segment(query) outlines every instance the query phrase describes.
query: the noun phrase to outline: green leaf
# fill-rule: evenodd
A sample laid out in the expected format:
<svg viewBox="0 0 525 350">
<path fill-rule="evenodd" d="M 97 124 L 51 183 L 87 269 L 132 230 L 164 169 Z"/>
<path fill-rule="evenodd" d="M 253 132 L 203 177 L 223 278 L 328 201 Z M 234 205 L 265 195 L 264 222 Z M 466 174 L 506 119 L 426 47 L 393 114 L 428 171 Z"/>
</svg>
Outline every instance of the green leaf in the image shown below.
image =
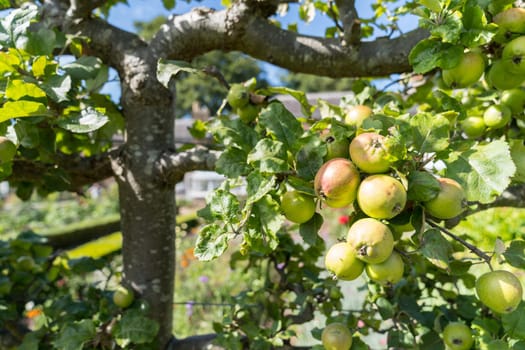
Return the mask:
<svg viewBox="0 0 525 350">
<path fill-rule="evenodd" d="M 228 247 L 228 241 L 233 235 L 225 231 L 225 229 L 216 224 L 210 224 L 205 226 L 200 230 L 195 247 L 194 253 L 197 258 L 202 261 L 210 261 L 222 255 Z"/>
<path fill-rule="evenodd" d="M 236 147 L 232 147 L 227 149 L 223 152 L 221 154 L 215 165 L 216 166 L 215 170 L 219 173 L 224 175 L 230 178 L 236 178 L 247 174 L 251 168 L 247 165 L 247 155 L 244 150 L 240 149 Z"/>
<path fill-rule="evenodd" d="M 65 350 L 83 350 L 84 344 L 91 340 L 95 337 L 96 333 L 96 329 L 94 324 L 91 319 L 85 319 L 65 326 L 59 333 L 53 345 L 58 349 Z"/>
<path fill-rule="evenodd" d="M 278 244 L 278 240 L 277 233 L 284 222 L 284 217 L 280 212 L 280 206 L 278 202 L 273 199 L 270 195 L 266 195 L 254 204 L 249 217 L 247 228 L 244 238 L 246 244 L 253 250 L 263 253 L 267 253 L 277 248 Z"/>
<path fill-rule="evenodd" d="M 442 42 L 454 43 L 458 41 L 463 28 L 462 17 L 460 12 L 456 11 L 446 16 L 437 26 L 431 28 L 431 34 L 435 37 L 441 38 Z"/>
<path fill-rule="evenodd" d="M 140 310 L 130 310 L 125 312 L 120 321 L 116 325 L 114 329 L 113 334 L 116 339 L 117 344 L 125 348 L 132 344 L 145 344 L 153 342 L 159 330 L 159 324 L 155 321 L 144 316 Z"/>
<path fill-rule="evenodd" d="M 52 100 L 58 103 L 70 100 L 67 95 L 71 89 L 72 85 L 72 81 L 69 75 L 60 76 L 56 75 L 51 76 L 46 82 L 41 85 L 42 88 Z"/>
<path fill-rule="evenodd" d="M 525 269 L 525 241 L 521 240 L 515 240 L 511 242 L 509 247 L 504 251 L 503 255 L 508 263 L 513 266 L 521 269 Z"/>
<path fill-rule="evenodd" d="M 106 124 L 109 120 L 109 118 L 101 112 L 94 108 L 88 107 L 80 112 L 80 114 L 76 114 L 63 119 L 60 119 L 57 124 L 62 128 L 70 131 L 76 133 L 88 133 L 99 129 Z"/>
<path fill-rule="evenodd" d="M 512 338 L 518 339 L 525 340 L 525 305 L 522 301 L 517 309 L 512 312 L 507 314 L 503 314 L 501 318 L 503 327 L 507 335 L 508 335 Z"/>
<path fill-rule="evenodd" d="M 319 232 L 324 221 L 322 215 L 316 212 L 313 217 L 309 221 L 302 223 L 299 227 L 299 232 L 305 243 L 311 246 L 317 245 L 322 239 L 319 235 Z"/>
<path fill-rule="evenodd" d="M 297 174 L 301 177 L 306 180 L 313 180 L 318 170 L 324 162 L 324 157 L 326 153 L 326 147 L 322 147 L 322 142 L 320 138 L 314 136 L 310 136 L 310 137 L 300 140 L 303 145 L 299 150 L 296 155 L 296 166 Z"/>
<path fill-rule="evenodd" d="M 458 181 L 466 191 L 468 201 L 478 201 L 482 203 L 490 203 L 508 187 L 511 177 L 516 173 L 516 168 L 510 154 L 509 145 L 504 141 L 500 140 L 496 140 L 486 144 L 478 144 L 465 151 L 459 152 L 452 152 L 449 157 L 445 162 L 447 166 L 446 175 Z"/>
<path fill-rule="evenodd" d="M 170 80 L 176 77 L 179 73 L 184 72 L 195 74 L 203 74 L 202 70 L 193 67 L 190 63 L 186 61 L 176 60 L 168 60 L 160 59 L 157 65 L 157 78 L 160 83 L 167 88 L 170 88 Z"/>
<path fill-rule="evenodd" d="M 419 171 L 414 171 L 409 174 L 407 178 L 409 186 L 407 195 L 409 200 L 424 202 L 424 201 L 428 201 L 436 197 L 440 190 L 440 186 L 438 180 L 431 174 L 427 172 Z"/>
<path fill-rule="evenodd" d="M 379 297 L 375 302 L 375 304 L 380 315 L 383 320 L 387 320 L 392 318 L 395 314 L 395 310 L 394 307 L 390 301 L 383 297 Z"/>
<path fill-rule="evenodd" d="M 28 83 L 22 80 L 13 79 L 8 82 L 5 94 L 6 97 L 11 100 L 29 99 L 34 101 L 35 100 L 43 100 L 39 102 L 45 102 L 46 94 L 41 88 L 36 85 L 32 83 Z"/>
<path fill-rule="evenodd" d="M 74 62 L 67 64 L 62 67 L 73 79 L 82 80 L 88 79 L 92 79 L 96 78 L 99 71 L 102 67 L 102 61 L 98 57 L 88 56 L 82 56 Z"/>
<path fill-rule="evenodd" d="M 513 139 L 509 141 L 511 146 L 510 151 L 512 159 L 516 167 L 516 171 L 513 178 L 514 181 L 519 182 L 525 183 L 525 146 L 523 140 Z"/>
<path fill-rule="evenodd" d="M 443 150 L 448 147 L 450 138 L 449 134 L 450 124 L 449 120 L 440 114 L 434 115 L 427 113 L 419 113 L 410 118 L 410 124 L 412 127 L 412 133 L 414 145 L 420 152 L 434 152 Z"/>
<path fill-rule="evenodd" d="M 26 50 L 33 55 L 51 55 L 56 45 L 56 32 L 48 28 L 43 27 L 34 32 L 30 31 L 28 37 L 28 41 L 27 45 Z"/>
<path fill-rule="evenodd" d="M 39 102 L 19 100 L 17 101 L 9 101 L 4 104 L 0 109 L 0 123 L 13 118 L 27 117 L 44 116 L 50 116 L 51 114 L 47 109 L 46 105 Z"/>
<path fill-rule="evenodd" d="M 282 103 L 274 102 L 260 112 L 259 119 L 259 123 L 268 130 L 271 135 L 272 135 L 285 146 L 285 150 L 289 150 L 293 152 L 297 150 L 297 141 L 304 131 L 301 124 L 293 114 L 286 109 Z"/>
<path fill-rule="evenodd" d="M 248 175 L 246 179 L 247 185 L 247 195 L 245 207 L 258 201 L 275 188 L 276 182 L 276 178 L 273 176 L 268 177 L 258 172 L 253 172 Z"/>
<path fill-rule="evenodd" d="M 224 220 L 228 222 L 234 222 L 238 221 L 237 216 L 239 212 L 240 208 L 240 204 L 236 196 L 230 192 L 222 188 L 218 188 L 214 193 L 210 201 L 210 211 L 216 218 Z"/>
<path fill-rule="evenodd" d="M 448 270 L 449 268 L 449 256 L 452 251 L 452 248 L 450 244 L 442 235 L 439 230 L 435 229 L 429 229 L 423 233 L 421 240 L 421 252 L 431 263 L 440 268 Z"/>
<path fill-rule="evenodd" d="M 38 14 L 38 6 L 28 3 L 24 6 L 14 10 L 0 21 L 0 43 L 3 46 L 18 48 L 19 47 L 25 47 L 27 41 L 27 37 L 26 33 L 32 21 L 35 20 Z"/>
<path fill-rule="evenodd" d="M 265 173 L 276 173 L 288 171 L 287 154 L 283 143 L 267 138 L 260 140 L 254 148 L 248 155 L 248 163 L 259 169 L 260 172 Z"/>
<path fill-rule="evenodd" d="M 162 0 L 164 8 L 167 10 L 173 10 L 171 9 L 175 8 L 176 2 L 175 0 Z"/>
<path fill-rule="evenodd" d="M 262 89 L 256 91 L 258 94 L 267 95 L 267 96 L 275 94 L 279 94 L 288 95 L 292 97 L 297 100 L 300 104 L 302 109 L 303 114 L 308 117 L 312 115 L 314 108 L 309 102 L 305 92 L 284 87 L 270 87 Z"/>
<path fill-rule="evenodd" d="M 232 146 L 236 146 L 248 152 L 253 149 L 258 141 L 258 136 L 254 129 L 248 126 L 238 119 L 218 118 L 210 124 L 209 130 L 217 141 L 228 147 Z"/>
<path fill-rule="evenodd" d="M 449 69 L 457 65 L 463 52 L 463 47 L 457 46 L 447 43 L 442 43 L 441 41 L 433 39 L 424 39 L 417 44 L 411 51 L 409 55 L 409 61 L 412 66 L 415 73 L 419 73 L 421 74 L 426 73 L 436 68 Z"/>
</svg>

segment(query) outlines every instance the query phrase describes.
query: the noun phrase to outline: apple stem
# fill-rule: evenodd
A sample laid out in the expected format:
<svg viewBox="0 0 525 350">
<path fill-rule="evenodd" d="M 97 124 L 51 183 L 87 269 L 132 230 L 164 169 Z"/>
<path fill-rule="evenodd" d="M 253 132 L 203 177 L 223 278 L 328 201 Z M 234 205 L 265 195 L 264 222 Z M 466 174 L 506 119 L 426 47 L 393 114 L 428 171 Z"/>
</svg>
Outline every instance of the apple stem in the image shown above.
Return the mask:
<svg viewBox="0 0 525 350">
<path fill-rule="evenodd" d="M 487 254 L 479 249 L 475 246 L 469 243 L 446 228 L 441 226 L 434 222 L 429 219 L 425 219 L 426 223 L 432 227 L 438 229 L 445 234 L 456 241 L 460 243 L 482 259 L 491 267 L 490 261 L 491 257 Z"/>
</svg>

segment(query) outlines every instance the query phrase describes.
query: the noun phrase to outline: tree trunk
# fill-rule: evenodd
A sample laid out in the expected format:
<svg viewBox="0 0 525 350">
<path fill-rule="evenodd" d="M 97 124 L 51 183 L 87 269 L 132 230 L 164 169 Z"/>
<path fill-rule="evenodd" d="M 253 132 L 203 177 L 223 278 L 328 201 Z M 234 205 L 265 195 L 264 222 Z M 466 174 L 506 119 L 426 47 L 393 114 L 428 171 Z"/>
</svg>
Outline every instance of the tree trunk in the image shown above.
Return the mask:
<svg viewBox="0 0 525 350">
<path fill-rule="evenodd" d="M 112 163 L 119 186 L 119 196 L 123 245 L 122 249 L 124 284 L 132 287 L 150 307 L 149 316 L 159 323 L 158 344 L 157 348 L 164 349 L 172 337 L 172 321 L 175 263 L 175 249 L 174 244 L 176 207 L 174 186 L 161 183 L 154 168 L 162 153 L 174 147 L 174 114 L 172 110 L 172 93 L 159 84 L 155 77 L 156 62 L 151 59 L 149 65 L 142 55 L 140 62 L 130 59 L 130 75 L 122 77 L 122 102 L 126 123 L 125 147 L 122 152 Z"/>
</svg>

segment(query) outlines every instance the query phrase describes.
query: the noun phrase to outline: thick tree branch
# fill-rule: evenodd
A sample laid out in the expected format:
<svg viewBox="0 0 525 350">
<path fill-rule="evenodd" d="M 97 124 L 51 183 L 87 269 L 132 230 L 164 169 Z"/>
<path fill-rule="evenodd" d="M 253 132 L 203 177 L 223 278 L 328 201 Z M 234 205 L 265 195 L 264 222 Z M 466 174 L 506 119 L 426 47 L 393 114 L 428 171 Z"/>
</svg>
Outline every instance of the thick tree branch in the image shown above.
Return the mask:
<svg viewBox="0 0 525 350">
<path fill-rule="evenodd" d="M 220 155 L 220 151 L 211 150 L 203 146 L 197 146 L 189 150 L 180 153 L 168 152 L 163 154 L 157 163 L 157 172 L 162 181 L 168 184 L 175 184 L 183 180 L 185 173 L 195 170 L 214 170 L 216 162 Z"/>
<path fill-rule="evenodd" d="M 215 49 L 229 51 L 238 50 L 257 58 L 293 71 L 335 77 L 352 77 L 383 76 L 395 73 L 407 72 L 411 70 L 407 57 L 412 47 L 428 35 L 427 31 L 418 29 L 394 39 L 380 38 L 370 42 L 364 42 L 354 46 L 345 46 L 337 39 L 302 35 L 276 27 L 264 18 L 255 16 L 249 12 L 250 8 L 241 2 L 236 2 L 230 9 L 219 11 L 199 8 L 180 16 L 171 17 L 152 40 L 151 47 L 159 57 L 191 61 L 195 57 Z"/>
<path fill-rule="evenodd" d="M 67 176 L 68 186 L 69 191 L 77 192 L 81 191 L 82 187 L 88 185 L 98 182 L 113 176 L 111 165 L 111 159 L 120 151 L 116 149 L 112 151 L 91 157 L 72 156 L 61 154 L 57 155 L 55 164 L 50 164 L 25 160 L 26 159 L 15 160 L 13 164 L 13 171 L 9 179 L 21 182 L 25 181 L 40 184 L 44 182 L 47 174 L 52 176 L 59 170 L 64 171 Z"/>
<path fill-rule="evenodd" d="M 355 5 L 355 0 L 336 0 L 337 7 L 339 8 L 339 15 L 342 21 L 344 31 L 343 35 L 344 43 L 351 45 L 357 44 L 360 40 L 361 30 L 359 17 L 356 10 Z"/>
</svg>

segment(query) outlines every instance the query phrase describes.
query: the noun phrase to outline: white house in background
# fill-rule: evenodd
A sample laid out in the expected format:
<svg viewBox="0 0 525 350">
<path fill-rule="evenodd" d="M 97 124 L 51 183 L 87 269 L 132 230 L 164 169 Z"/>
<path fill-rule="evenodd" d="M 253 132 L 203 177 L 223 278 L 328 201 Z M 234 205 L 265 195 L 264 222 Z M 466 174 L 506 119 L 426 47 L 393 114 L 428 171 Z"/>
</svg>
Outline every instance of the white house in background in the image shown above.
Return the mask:
<svg viewBox="0 0 525 350">
<path fill-rule="evenodd" d="M 202 199 L 209 193 L 219 186 L 225 180 L 224 176 L 212 171 L 194 171 L 185 174 L 184 180 L 176 185 L 176 191 L 178 198 L 189 200 Z M 194 143 L 197 141 L 191 135 L 188 129 L 191 127 L 195 119 L 207 119 L 209 112 L 201 110 L 196 106 L 192 106 L 192 113 L 197 118 L 177 119 L 175 122 L 175 137 L 177 143 Z M 341 98 L 353 94 L 350 92 L 321 92 L 307 94 L 308 101 L 312 104 L 316 104 L 318 99 L 322 99 L 334 105 L 339 105 Z M 291 113 L 298 117 L 303 115 L 300 103 L 292 97 L 287 95 L 282 95 L 274 97 L 282 102 Z M 319 117 L 319 113 L 317 110 L 312 117 Z M 244 189 L 238 188 L 239 195 Z"/>
</svg>

